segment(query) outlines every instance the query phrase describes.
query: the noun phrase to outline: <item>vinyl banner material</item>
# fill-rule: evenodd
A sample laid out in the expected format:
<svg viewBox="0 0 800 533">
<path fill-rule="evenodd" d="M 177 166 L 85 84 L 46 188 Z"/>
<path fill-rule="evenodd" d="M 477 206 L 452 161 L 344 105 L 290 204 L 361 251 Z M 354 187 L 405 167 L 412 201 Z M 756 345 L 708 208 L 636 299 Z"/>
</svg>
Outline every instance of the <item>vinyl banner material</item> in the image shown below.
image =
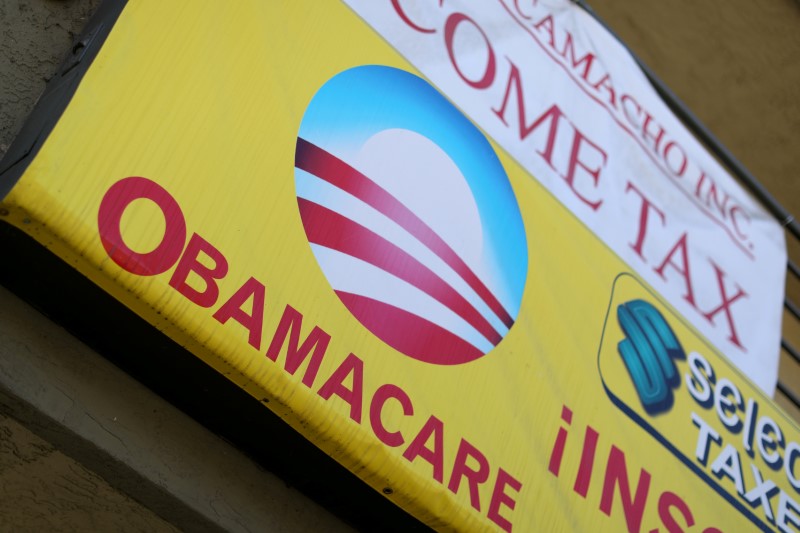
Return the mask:
<svg viewBox="0 0 800 533">
<path fill-rule="evenodd" d="M 785 267 L 785 247 L 782 229 L 746 194 L 669 111 L 625 49 L 587 13 L 568 0 L 465 2 L 378 2 L 348 0 L 358 13 L 542 184 L 634 270 L 647 281 L 764 390 L 773 394 L 777 377 Z"/>
<path fill-rule="evenodd" d="M 0 204 L 0 219 L 19 228 L 264 405 L 376 490 L 435 529 L 465 531 L 797 531 L 800 527 L 800 430 L 761 390 L 773 388 L 783 256 L 779 230 L 670 117 L 616 45 L 574 6 L 538 3 L 366 2 L 167 2 L 129 1 L 51 134 Z"/>
</svg>

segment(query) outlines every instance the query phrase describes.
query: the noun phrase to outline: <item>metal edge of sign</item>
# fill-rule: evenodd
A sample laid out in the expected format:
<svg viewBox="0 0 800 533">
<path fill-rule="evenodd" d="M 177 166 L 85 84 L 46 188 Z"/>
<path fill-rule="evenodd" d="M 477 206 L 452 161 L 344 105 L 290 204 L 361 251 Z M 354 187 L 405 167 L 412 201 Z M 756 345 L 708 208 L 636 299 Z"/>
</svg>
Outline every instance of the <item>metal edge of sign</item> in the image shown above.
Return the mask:
<svg viewBox="0 0 800 533">
<path fill-rule="evenodd" d="M 97 55 L 119 16 L 127 4 L 127 0 L 104 0 L 92 16 L 45 88 L 5 155 L 0 161 L 0 199 L 4 198 L 20 178 L 51 132 L 69 103 L 88 69 Z"/>
<path fill-rule="evenodd" d="M 428 527 L 376 491 L 297 432 L 249 394 L 148 323 L 23 231 L 9 224 L 0 223 L 0 243 L 8 260 L 0 261 L 0 283 L 126 372 L 216 434 L 229 441 L 258 463 L 356 529 L 395 532 L 430 531 Z M 21 177 L 61 117 L 124 8 L 128 0 L 103 0 L 45 90 L 0 163 L 0 199 L 5 197 Z"/>
</svg>

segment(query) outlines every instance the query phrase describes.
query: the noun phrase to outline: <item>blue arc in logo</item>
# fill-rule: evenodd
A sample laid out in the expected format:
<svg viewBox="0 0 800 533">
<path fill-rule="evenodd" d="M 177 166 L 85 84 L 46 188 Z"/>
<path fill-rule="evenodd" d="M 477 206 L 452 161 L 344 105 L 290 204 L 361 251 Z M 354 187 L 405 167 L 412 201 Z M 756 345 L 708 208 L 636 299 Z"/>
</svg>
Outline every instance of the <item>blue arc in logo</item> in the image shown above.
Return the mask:
<svg viewBox="0 0 800 533">
<path fill-rule="evenodd" d="M 620 305 L 617 310 L 618 323 L 627 337 L 618 344 L 618 350 L 626 366 L 644 408 L 651 415 L 669 410 L 673 403 L 672 389 L 677 387 L 681 383 L 674 359 L 685 359 L 685 353 L 680 343 L 664 317 L 654 306 L 643 300 L 634 300 Z"/>
<path fill-rule="evenodd" d="M 339 73 L 324 84 L 310 102 L 299 128 L 295 158 L 295 183 L 301 219 L 313 253 L 336 295 L 358 321 L 384 342 L 407 356 L 434 364 L 460 364 L 482 357 L 502 341 L 513 325 L 520 310 L 528 263 L 527 240 L 517 201 L 503 167 L 487 138 L 457 109 L 427 81 L 403 70 L 381 66 L 361 66 Z"/>
</svg>

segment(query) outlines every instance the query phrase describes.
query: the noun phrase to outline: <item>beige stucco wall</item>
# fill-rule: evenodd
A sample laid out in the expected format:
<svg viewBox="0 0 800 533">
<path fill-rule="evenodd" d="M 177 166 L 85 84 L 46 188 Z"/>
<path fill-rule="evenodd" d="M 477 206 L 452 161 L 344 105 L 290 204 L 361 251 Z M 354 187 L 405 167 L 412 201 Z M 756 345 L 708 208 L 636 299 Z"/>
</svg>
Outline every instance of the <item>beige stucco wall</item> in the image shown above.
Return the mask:
<svg viewBox="0 0 800 533">
<path fill-rule="evenodd" d="M 60 63 L 70 49 L 73 42 L 99 4 L 101 0 L 1 0 L 0 8 L 0 159 L 4 155 L 14 137 Z"/>
<path fill-rule="evenodd" d="M 0 413 L 0 531 L 58 531 L 88 529 L 96 531 L 150 531 L 154 533 L 178 531 L 174 527 L 131 497 L 113 488 L 99 475 L 67 456 L 51 443 L 39 437 L 18 421 Z"/>
<path fill-rule="evenodd" d="M 771 0 L 759 2 L 748 0 L 640 0 L 636 1 L 590 0 L 594 9 L 635 52 L 641 57 L 744 164 L 761 181 L 795 213 L 800 213 L 800 69 L 800 4 L 795 0 Z"/>
</svg>

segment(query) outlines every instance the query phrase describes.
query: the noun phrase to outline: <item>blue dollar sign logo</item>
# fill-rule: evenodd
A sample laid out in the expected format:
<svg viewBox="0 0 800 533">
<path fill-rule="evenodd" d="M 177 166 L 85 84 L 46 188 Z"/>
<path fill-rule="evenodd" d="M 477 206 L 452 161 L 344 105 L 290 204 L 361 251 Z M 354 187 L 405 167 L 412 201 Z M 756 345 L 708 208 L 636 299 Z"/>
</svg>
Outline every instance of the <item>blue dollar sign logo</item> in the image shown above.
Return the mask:
<svg viewBox="0 0 800 533">
<path fill-rule="evenodd" d="M 619 324 L 626 337 L 618 345 L 618 350 L 625 364 L 645 410 L 652 415 L 671 409 L 673 401 L 672 389 L 679 385 L 680 379 L 674 359 L 685 359 L 685 353 L 680 343 L 662 314 L 648 302 L 641 300 L 633 300 L 618 306 L 617 315 Z"/>
</svg>

